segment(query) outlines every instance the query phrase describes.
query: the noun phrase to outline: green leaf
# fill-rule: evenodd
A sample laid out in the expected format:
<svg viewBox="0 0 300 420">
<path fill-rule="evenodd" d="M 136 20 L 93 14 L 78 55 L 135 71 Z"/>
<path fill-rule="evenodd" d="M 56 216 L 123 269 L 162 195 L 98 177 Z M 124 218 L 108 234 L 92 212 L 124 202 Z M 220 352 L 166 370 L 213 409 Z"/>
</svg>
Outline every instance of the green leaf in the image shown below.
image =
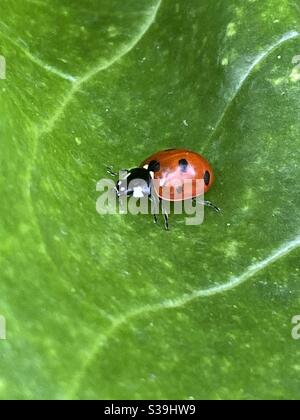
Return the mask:
<svg viewBox="0 0 300 420">
<path fill-rule="evenodd" d="M 1 190 L 0 259 L 0 314 L 6 317 L 7 341 L 0 341 L 0 398 L 160 398 L 164 399 L 223 398 L 299 398 L 300 346 L 291 338 L 292 318 L 300 312 L 299 285 L 300 227 L 300 125 L 299 114 L 300 80 L 294 57 L 300 54 L 298 3 L 290 0 L 247 1 L 101 0 L 64 1 L 22 0 L 1 0 L 0 53 L 7 60 L 6 80 L 0 80 L 0 186 Z M 204 225 L 187 227 L 182 216 L 171 216 L 171 233 L 152 225 L 150 216 L 99 216 L 95 211 L 97 181 L 106 176 L 104 164 L 112 164 L 117 168 L 132 167 L 152 153 L 170 147 L 185 147 L 204 154 L 215 168 L 217 182 L 207 197 L 222 208 L 222 216 L 207 210 Z"/>
</svg>

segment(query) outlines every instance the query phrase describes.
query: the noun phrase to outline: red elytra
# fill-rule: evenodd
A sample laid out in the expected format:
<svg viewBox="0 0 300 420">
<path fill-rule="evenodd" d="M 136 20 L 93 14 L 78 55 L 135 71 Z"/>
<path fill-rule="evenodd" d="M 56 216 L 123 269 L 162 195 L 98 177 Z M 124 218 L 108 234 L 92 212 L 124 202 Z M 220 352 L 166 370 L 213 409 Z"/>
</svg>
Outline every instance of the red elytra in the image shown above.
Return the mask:
<svg viewBox="0 0 300 420">
<path fill-rule="evenodd" d="M 156 192 L 161 199 L 169 201 L 180 201 L 195 198 L 209 191 L 214 182 L 214 175 L 213 170 L 210 164 L 204 157 L 197 153 L 186 149 L 171 149 L 156 153 L 143 161 L 140 167 L 146 167 L 154 173 L 154 184 Z M 203 180 L 205 182 L 200 184 L 201 187 L 199 191 L 199 181 Z"/>
</svg>

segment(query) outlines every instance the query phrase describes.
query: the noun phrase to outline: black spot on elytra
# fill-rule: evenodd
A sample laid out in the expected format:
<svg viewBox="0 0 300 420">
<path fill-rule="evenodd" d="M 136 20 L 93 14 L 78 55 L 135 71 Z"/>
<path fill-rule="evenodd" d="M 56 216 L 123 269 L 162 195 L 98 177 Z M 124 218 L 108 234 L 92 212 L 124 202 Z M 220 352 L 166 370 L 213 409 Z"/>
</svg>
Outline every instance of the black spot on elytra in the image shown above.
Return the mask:
<svg viewBox="0 0 300 420">
<path fill-rule="evenodd" d="M 209 172 L 207 170 L 204 175 L 204 181 L 206 186 L 208 186 L 210 183 L 211 176 Z"/>
<path fill-rule="evenodd" d="M 187 160 L 185 159 L 181 159 L 179 162 L 179 164 L 181 172 L 187 172 L 188 164 Z"/>
<path fill-rule="evenodd" d="M 160 170 L 160 163 L 158 161 L 154 160 L 149 163 L 148 171 L 153 172 L 159 172 Z"/>
</svg>

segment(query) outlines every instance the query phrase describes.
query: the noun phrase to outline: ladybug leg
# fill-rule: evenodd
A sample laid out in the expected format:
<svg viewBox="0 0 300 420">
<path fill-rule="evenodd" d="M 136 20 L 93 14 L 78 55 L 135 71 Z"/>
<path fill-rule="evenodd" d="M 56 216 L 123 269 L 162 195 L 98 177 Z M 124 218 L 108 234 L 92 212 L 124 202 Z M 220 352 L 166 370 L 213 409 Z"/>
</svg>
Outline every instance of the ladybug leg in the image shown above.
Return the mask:
<svg viewBox="0 0 300 420">
<path fill-rule="evenodd" d="M 151 207 L 151 212 L 153 216 L 153 220 L 156 225 L 158 223 L 158 219 L 157 214 L 159 214 L 159 203 L 156 197 L 157 196 L 153 196 L 149 198 L 152 204 Z"/>
<path fill-rule="evenodd" d="M 206 207 L 208 207 L 214 210 L 218 213 L 221 213 L 221 209 L 219 208 L 209 201 L 205 200 L 196 199 L 196 201 L 197 203 Z"/>
<path fill-rule="evenodd" d="M 169 217 L 167 213 L 164 213 L 164 216 L 165 228 L 168 232 L 169 230 Z"/>
<path fill-rule="evenodd" d="M 164 205 L 164 203 L 162 199 L 161 201 L 162 211 L 164 219 L 165 227 L 166 230 L 169 231 L 169 215 Z"/>
</svg>

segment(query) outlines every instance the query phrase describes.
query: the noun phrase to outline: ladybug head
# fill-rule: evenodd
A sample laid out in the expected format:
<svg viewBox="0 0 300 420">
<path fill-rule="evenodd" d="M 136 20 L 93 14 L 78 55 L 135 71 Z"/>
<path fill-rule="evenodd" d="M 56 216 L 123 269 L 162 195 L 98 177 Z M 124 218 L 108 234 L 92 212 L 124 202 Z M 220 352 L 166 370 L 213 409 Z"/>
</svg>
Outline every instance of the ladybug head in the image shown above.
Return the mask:
<svg viewBox="0 0 300 420">
<path fill-rule="evenodd" d="M 124 171 L 123 175 L 119 180 L 116 185 L 116 189 L 118 197 L 125 197 L 125 196 L 129 197 L 142 198 L 147 197 L 151 195 L 151 175 L 149 171 L 143 168 L 135 168 L 128 171 Z"/>
</svg>

